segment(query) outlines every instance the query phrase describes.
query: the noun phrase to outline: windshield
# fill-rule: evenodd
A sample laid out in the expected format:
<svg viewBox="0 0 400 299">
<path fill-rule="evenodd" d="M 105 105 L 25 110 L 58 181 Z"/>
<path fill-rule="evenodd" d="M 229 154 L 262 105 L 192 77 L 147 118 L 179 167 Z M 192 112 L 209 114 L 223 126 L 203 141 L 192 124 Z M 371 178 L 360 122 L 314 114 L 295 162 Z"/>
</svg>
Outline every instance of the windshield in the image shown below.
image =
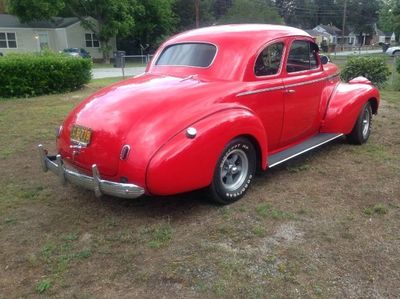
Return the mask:
<svg viewBox="0 0 400 299">
<path fill-rule="evenodd" d="M 155 65 L 166 65 L 183 66 L 200 67 L 204 68 L 209 67 L 214 59 L 217 50 L 215 46 L 211 44 L 199 43 L 183 43 L 169 46 L 164 49 L 157 61 Z"/>
</svg>

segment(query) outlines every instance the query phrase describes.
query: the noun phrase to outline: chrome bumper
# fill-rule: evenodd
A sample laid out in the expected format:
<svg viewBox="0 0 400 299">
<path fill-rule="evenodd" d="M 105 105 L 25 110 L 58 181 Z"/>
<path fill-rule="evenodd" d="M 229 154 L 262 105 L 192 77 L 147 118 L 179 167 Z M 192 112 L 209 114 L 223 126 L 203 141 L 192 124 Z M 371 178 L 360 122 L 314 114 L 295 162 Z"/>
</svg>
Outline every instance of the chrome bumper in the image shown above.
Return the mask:
<svg viewBox="0 0 400 299">
<path fill-rule="evenodd" d="M 145 193 L 144 189 L 134 184 L 120 183 L 100 179 L 98 168 L 95 163 L 92 168 L 93 177 L 82 174 L 68 169 L 64 167 L 63 162 L 60 155 L 52 156 L 47 156 L 47 153 L 41 144 L 38 147 L 42 167 L 44 172 L 51 171 L 58 176 L 63 185 L 67 181 L 74 185 L 80 186 L 86 189 L 94 191 L 96 196 L 99 197 L 104 194 L 122 198 L 135 198 L 139 197 Z"/>
</svg>

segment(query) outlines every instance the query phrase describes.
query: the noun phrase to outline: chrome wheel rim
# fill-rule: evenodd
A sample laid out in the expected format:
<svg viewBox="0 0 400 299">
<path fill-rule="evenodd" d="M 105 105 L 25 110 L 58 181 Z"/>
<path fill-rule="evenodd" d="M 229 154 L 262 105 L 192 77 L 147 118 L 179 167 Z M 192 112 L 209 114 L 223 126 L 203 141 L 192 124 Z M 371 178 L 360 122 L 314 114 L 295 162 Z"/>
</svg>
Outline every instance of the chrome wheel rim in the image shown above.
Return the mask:
<svg viewBox="0 0 400 299">
<path fill-rule="evenodd" d="M 221 164 L 220 171 L 220 179 L 222 184 L 227 191 L 234 191 L 238 189 L 245 181 L 249 170 L 249 162 L 247 156 L 243 150 L 239 149 L 235 149 L 226 156 L 225 157 Z"/>
<path fill-rule="evenodd" d="M 370 112 L 367 108 L 364 113 L 364 116 L 362 122 L 362 133 L 364 138 L 366 138 L 368 136 L 370 125 Z"/>
</svg>

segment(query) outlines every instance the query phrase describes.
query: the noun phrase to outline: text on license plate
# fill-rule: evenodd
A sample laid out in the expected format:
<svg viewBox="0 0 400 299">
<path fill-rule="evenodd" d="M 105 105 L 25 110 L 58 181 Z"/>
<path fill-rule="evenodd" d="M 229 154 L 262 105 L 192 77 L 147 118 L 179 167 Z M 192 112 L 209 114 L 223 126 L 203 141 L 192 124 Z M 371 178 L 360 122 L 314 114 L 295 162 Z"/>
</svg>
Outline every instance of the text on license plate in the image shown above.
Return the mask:
<svg viewBox="0 0 400 299">
<path fill-rule="evenodd" d="M 91 129 L 76 125 L 75 124 L 72 128 L 70 137 L 71 137 L 72 142 L 73 141 L 87 145 L 90 143 L 91 136 L 92 132 Z"/>
</svg>

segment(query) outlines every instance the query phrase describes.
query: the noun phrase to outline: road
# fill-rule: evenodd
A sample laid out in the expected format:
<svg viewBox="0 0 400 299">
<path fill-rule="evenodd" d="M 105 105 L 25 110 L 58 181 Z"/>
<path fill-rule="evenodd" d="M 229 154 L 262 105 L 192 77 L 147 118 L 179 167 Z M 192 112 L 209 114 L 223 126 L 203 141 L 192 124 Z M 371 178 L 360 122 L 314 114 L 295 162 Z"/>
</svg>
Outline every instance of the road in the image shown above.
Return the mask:
<svg viewBox="0 0 400 299">
<path fill-rule="evenodd" d="M 92 68 L 93 79 L 105 78 L 114 77 L 122 77 L 122 69 L 120 68 L 94 68 L 93 70 Z M 139 75 L 145 71 L 145 67 L 127 67 L 129 68 L 125 68 L 125 76 L 128 77 Z"/>
</svg>

